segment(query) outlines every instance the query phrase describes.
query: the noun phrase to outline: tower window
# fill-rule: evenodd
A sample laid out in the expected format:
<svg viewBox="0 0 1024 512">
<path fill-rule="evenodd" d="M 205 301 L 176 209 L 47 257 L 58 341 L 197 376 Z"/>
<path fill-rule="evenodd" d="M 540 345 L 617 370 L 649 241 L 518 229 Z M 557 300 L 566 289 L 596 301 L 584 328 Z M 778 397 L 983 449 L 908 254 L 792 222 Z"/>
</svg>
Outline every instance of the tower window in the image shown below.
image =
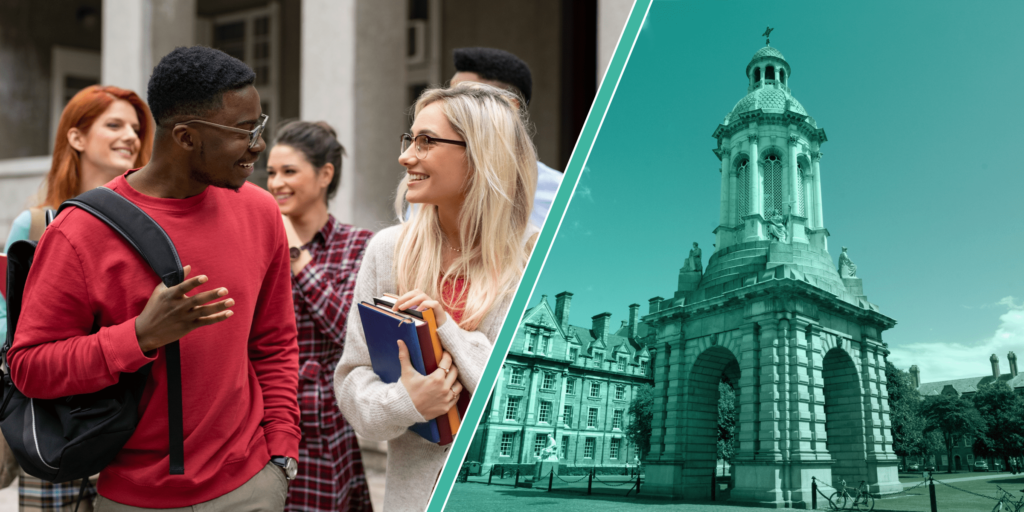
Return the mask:
<svg viewBox="0 0 1024 512">
<path fill-rule="evenodd" d="M 754 75 L 754 79 L 755 83 L 760 81 L 761 79 L 761 75 L 760 68 L 755 68 Z"/>
<path fill-rule="evenodd" d="M 738 178 L 737 183 L 737 222 L 742 216 L 750 214 L 750 198 L 749 196 L 750 178 L 748 170 L 748 159 L 741 159 L 737 167 Z"/>
<path fill-rule="evenodd" d="M 773 66 L 767 66 L 766 69 L 765 74 L 765 78 L 769 80 L 774 80 L 775 78 L 775 70 Z"/>
<path fill-rule="evenodd" d="M 784 85 L 785 83 L 785 71 L 782 69 L 780 69 L 779 72 L 779 79 Z"/>
<path fill-rule="evenodd" d="M 774 154 L 770 154 L 763 160 L 763 183 L 764 213 L 766 218 L 770 218 L 776 210 L 781 214 L 786 214 L 783 202 L 783 192 L 782 182 L 783 170 L 782 161 L 780 157 Z"/>
<path fill-rule="evenodd" d="M 796 213 L 802 216 L 806 216 L 806 211 L 804 189 L 804 176 L 805 168 L 802 162 L 798 162 L 796 193 Z"/>
</svg>

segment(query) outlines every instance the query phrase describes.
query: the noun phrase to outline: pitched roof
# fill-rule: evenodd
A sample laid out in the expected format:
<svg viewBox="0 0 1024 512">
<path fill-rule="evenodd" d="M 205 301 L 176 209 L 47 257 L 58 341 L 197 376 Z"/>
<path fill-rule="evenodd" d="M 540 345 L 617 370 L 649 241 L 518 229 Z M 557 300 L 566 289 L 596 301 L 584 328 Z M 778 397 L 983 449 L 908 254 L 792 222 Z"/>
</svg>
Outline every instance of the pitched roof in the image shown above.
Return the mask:
<svg viewBox="0 0 1024 512">
<path fill-rule="evenodd" d="M 921 396 L 932 396 L 941 394 L 946 386 L 950 386 L 960 394 L 971 393 L 975 393 L 981 385 L 987 384 L 998 380 L 990 374 L 985 376 L 960 379 L 923 383 L 917 388 Z M 1015 378 L 1009 374 L 1001 374 L 998 378 L 999 381 L 1007 382 L 1012 389 L 1024 388 L 1024 373 L 1019 373 Z"/>
</svg>

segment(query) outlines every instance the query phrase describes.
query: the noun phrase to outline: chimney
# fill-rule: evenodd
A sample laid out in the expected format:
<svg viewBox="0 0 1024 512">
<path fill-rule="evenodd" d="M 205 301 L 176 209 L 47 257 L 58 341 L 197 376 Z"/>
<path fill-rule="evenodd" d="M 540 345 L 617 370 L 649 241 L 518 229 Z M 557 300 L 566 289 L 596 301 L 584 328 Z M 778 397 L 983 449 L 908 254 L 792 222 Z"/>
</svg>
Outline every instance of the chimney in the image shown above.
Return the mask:
<svg viewBox="0 0 1024 512">
<path fill-rule="evenodd" d="M 611 313 L 605 312 L 592 317 L 592 328 L 595 338 L 606 340 L 608 335 Z"/>
<path fill-rule="evenodd" d="M 911 378 L 912 385 L 915 389 L 920 387 L 921 383 L 920 382 L 920 373 L 919 369 L 917 365 L 912 365 L 909 370 Z"/>
<path fill-rule="evenodd" d="M 998 378 L 1000 375 L 999 362 L 998 358 L 995 354 L 991 354 L 990 360 L 992 367 L 992 373 L 994 378 Z"/>
<path fill-rule="evenodd" d="M 649 314 L 652 314 L 658 312 L 660 308 L 660 302 L 665 299 L 659 296 L 649 299 Z"/>
<path fill-rule="evenodd" d="M 1014 352 L 1010 351 L 1007 356 L 1009 362 L 1010 372 L 1011 378 L 1015 378 L 1018 375 L 1017 362 Z"/>
<path fill-rule="evenodd" d="M 628 337 L 631 339 L 637 337 L 638 333 L 638 328 L 639 324 L 638 320 L 639 312 L 640 305 L 635 303 L 629 306 L 629 318 L 628 323 L 629 327 L 629 331 Z"/>
<path fill-rule="evenodd" d="M 556 319 L 561 327 L 562 331 L 567 333 L 569 325 L 569 316 L 571 299 L 573 295 L 571 292 L 566 291 L 556 295 L 556 302 L 555 313 Z"/>
</svg>

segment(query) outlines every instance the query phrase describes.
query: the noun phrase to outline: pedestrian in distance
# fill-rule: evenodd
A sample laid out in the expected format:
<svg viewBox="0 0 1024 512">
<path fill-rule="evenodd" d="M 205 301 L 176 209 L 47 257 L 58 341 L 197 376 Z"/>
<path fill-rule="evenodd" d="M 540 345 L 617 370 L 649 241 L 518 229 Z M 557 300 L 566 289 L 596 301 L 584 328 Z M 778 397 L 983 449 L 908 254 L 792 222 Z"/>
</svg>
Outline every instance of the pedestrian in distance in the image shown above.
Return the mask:
<svg viewBox="0 0 1024 512">
<path fill-rule="evenodd" d="M 39 240 L 45 228 L 45 209 L 57 209 L 65 200 L 109 182 L 130 169 L 142 167 L 149 161 L 152 148 L 154 125 L 148 106 L 134 92 L 116 87 L 93 85 L 85 88 L 75 94 L 64 108 L 57 129 L 51 167 L 45 179 L 45 195 L 37 205 L 20 213 L 12 225 L 3 252 L 7 253 L 12 243 L 21 240 Z M 76 504 L 81 482 L 77 480 L 61 483 L 51 483 L 23 473 L 19 480 L 19 511 L 72 509 Z M 0 341 L 7 337 L 6 302 L 0 297 Z M 88 487 L 80 511 L 91 511 L 91 500 L 95 495 L 95 489 Z M 13 454 L 5 453 L 5 464 L 13 461 Z"/>
<path fill-rule="evenodd" d="M 299 359 L 299 404 L 301 412 L 302 439 L 299 446 L 299 472 L 290 487 L 286 511 L 367 511 L 372 509 L 360 451 L 355 433 L 340 412 L 333 397 L 333 374 L 344 348 L 345 329 L 357 273 L 371 232 L 338 222 L 328 211 L 328 205 L 337 190 L 341 175 L 344 150 L 333 129 L 324 122 L 293 121 L 279 130 L 267 162 L 268 189 L 275 198 L 281 211 L 290 255 L 291 283 L 298 333 Z"/>
</svg>

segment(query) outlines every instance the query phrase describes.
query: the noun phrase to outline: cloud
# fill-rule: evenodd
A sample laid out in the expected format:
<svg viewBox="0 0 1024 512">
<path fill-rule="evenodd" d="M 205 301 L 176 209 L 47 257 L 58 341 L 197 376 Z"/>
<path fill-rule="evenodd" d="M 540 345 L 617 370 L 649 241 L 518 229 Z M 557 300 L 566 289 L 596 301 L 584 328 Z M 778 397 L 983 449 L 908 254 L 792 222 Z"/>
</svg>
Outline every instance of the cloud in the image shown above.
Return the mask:
<svg viewBox="0 0 1024 512">
<path fill-rule="evenodd" d="M 896 366 L 905 370 L 916 364 L 920 369 L 922 382 L 931 382 L 990 375 L 991 367 L 989 356 L 994 353 L 999 357 L 1001 373 L 1009 372 L 1006 355 L 1009 351 L 1020 350 L 1024 356 L 1024 300 L 1019 305 L 1013 296 L 1000 299 L 996 304 L 1006 308 L 1007 312 L 1000 316 L 1000 325 L 992 336 L 975 344 L 966 344 L 941 342 L 909 344 L 891 348 L 891 353 L 888 359 Z"/>
<path fill-rule="evenodd" d="M 582 186 L 576 189 L 576 194 L 580 199 L 585 199 L 591 202 L 594 202 L 592 191 L 590 187 L 586 186 Z"/>
</svg>

